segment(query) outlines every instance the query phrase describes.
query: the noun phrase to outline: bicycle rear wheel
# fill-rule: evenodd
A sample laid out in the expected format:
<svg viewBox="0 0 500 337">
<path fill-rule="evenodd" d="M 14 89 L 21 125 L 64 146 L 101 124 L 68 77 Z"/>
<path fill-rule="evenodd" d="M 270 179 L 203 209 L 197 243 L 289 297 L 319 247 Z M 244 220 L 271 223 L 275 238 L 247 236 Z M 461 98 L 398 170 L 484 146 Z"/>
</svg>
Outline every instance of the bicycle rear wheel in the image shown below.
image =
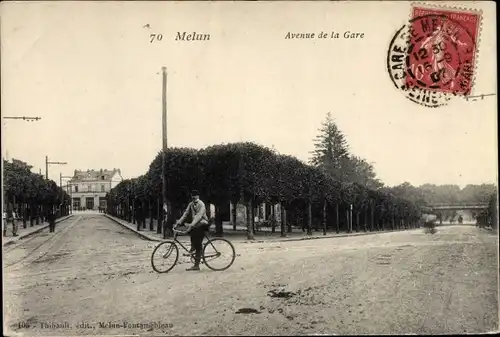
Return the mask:
<svg viewBox="0 0 500 337">
<path fill-rule="evenodd" d="M 228 269 L 232 265 L 234 261 L 236 256 L 234 246 L 228 240 L 221 238 L 215 238 L 210 240 L 204 245 L 203 250 L 202 259 L 206 266 L 212 270 L 217 271 L 222 271 Z"/>
<path fill-rule="evenodd" d="M 152 254 L 151 259 L 152 269 L 158 273 L 166 273 L 172 269 L 176 264 L 178 260 L 179 256 L 179 249 L 174 241 L 165 241 L 156 246 Z"/>
</svg>

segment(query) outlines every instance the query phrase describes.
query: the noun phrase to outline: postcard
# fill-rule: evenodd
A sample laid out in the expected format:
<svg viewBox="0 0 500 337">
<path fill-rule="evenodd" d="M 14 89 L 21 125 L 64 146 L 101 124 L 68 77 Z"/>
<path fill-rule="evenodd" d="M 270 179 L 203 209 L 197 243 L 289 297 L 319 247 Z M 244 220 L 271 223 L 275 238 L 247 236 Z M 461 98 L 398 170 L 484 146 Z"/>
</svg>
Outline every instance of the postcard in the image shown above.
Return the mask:
<svg viewBox="0 0 500 337">
<path fill-rule="evenodd" d="M 494 2 L 424 1 L 16 1 L 0 3 L 2 150 L 2 185 L 3 327 L 5 336 L 154 336 L 456 334 L 498 332 L 498 169 L 496 9 Z"/>
</svg>

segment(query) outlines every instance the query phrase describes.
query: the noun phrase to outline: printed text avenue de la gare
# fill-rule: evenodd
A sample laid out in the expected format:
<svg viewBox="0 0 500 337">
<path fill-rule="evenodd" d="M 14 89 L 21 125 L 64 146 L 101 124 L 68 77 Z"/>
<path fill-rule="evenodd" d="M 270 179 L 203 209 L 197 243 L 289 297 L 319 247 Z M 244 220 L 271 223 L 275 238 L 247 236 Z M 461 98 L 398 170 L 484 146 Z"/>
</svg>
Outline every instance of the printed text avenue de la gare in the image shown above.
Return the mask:
<svg viewBox="0 0 500 337">
<path fill-rule="evenodd" d="M 365 33 L 346 31 L 342 33 L 336 32 L 335 31 L 327 32 L 322 31 L 318 33 L 295 33 L 289 32 L 285 35 L 285 39 L 329 39 L 327 38 L 336 39 L 342 38 L 347 39 L 362 39 L 365 37 Z"/>
</svg>

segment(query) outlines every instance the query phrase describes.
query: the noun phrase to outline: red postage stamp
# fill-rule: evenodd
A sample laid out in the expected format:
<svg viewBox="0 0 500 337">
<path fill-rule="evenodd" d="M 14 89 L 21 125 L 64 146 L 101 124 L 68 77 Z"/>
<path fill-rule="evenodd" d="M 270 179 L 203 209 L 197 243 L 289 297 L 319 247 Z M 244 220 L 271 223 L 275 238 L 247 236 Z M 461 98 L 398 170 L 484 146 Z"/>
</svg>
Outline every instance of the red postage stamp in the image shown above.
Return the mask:
<svg viewBox="0 0 500 337">
<path fill-rule="evenodd" d="M 471 91 L 473 82 L 477 41 L 480 19 L 479 13 L 461 11 L 419 7 L 412 7 L 412 22 L 410 26 L 410 36 L 408 54 L 408 70 L 407 85 L 416 86 L 446 93 L 469 95 Z"/>
<path fill-rule="evenodd" d="M 411 9 L 410 21 L 399 29 L 391 41 L 388 52 L 387 67 L 392 81 L 397 88 L 403 91 L 408 98 L 416 103 L 430 107 L 436 107 L 444 105 L 454 96 L 469 96 L 472 92 L 474 81 L 474 72 L 477 61 L 477 43 L 480 31 L 481 13 L 462 9 L 435 7 L 429 7 L 422 5 L 414 5 Z"/>
</svg>

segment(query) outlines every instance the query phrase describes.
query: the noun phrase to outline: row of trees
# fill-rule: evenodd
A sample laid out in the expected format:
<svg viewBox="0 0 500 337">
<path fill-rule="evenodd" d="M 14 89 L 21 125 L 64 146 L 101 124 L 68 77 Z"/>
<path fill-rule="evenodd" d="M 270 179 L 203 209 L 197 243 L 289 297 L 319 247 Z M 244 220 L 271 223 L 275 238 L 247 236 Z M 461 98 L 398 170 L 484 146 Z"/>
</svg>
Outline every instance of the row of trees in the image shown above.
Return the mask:
<svg viewBox="0 0 500 337">
<path fill-rule="evenodd" d="M 339 181 L 347 181 L 357 183 L 371 189 L 377 189 L 383 192 L 408 200 L 421 207 L 438 204 L 464 204 L 487 203 L 493 195 L 496 195 L 496 186 L 492 184 L 468 185 L 461 189 L 458 185 L 442 185 L 426 184 L 416 187 L 407 182 L 393 187 L 386 187 L 376 176 L 373 166 L 365 160 L 350 153 L 349 147 L 346 138 L 339 129 L 329 113 L 326 118 L 315 141 L 315 149 L 310 163 L 316 167 L 320 167 L 335 179 Z"/>
<path fill-rule="evenodd" d="M 12 161 L 3 160 L 3 185 L 4 208 L 10 216 L 14 210 L 23 220 L 23 226 L 26 228 L 28 220 L 31 226 L 43 222 L 50 210 L 54 211 L 58 210 L 57 217 L 63 216 L 69 214 L 70 196 L 53 181 L 44 179 L 42 175 L 31 172 L 32 166 L 20 160 L 12 159 Z"/>
<path fill-rule="evenodd" d="M 201 150 L 178 148 L 167 150 L 165 159 L 167 190 L 168 217 L 167 228 L 171 226 L 189 200 L 189 191 L 194 188 L 199 190 L 204 201 L 215 206 L 216 233 L 222 234 L 222 216 L 228 214 L 229 204 L 245 206 L 248 236 L 253 237 L 254 212 L 262 202 L 273 205 L 279 204 L 282 235 L 294 225 L 307 228 L 309 234 L 312 227 L 321 224 L 325 233 L 327 227 L 350 231 L 352 227 L 370 230 L 416 226 L 421 218 L 421 212 L 433 212 L 428 206 L 436 203 L 481 202 L 487 199 L 495 190 L 493 185 L 471 185 L 461 190 L 458 186 L 450 185 L 437 186 L 428 184 L 416 187 L 406 183 L 393 187 L 387 187 L 377 178 L 372 164 L 350 152 L 347 140 L 328 113 L 314 142 L 314 148 L 310 162 L 306 164 L 291 156 L 281 155 L 270 149 L 250 142 L 211 146 Z M 108 212 L 145 228 L 145 218 L 150 217 L 150 229 L 153 230 L 153 218 L 162 219 L 162 157 L 160 152 L 152 162 L 147 173 L 137 178 L 123 181 L 108 194 Z M 236 223 L 236 207 L 232 207 L 231 222 Z M 158 225 L 157 232 L 163 229 Z"/>
<path fill-rule="evenodd" d="M 314 222 L 321 223 L 324 231 L 329 227 L 350 231 L 354 228 L 382 229 L 388 226 L 394 228 L 416 226 L 420 215 L 420 210 L 407 200 L 353 182 L 336 180 L 325 168 L 318 165 L 308 165 L 291 156 L 281 155 L 270 149 L 250 142 L 211 146 L 200 150 L 185 148 L 171 148 L 166 151 L 165 165 L 167 174 L 167 201 L 169 212 L 167 228 L 171 228 L 172 224 L 189 201 L 189 193 L 191 189 L 199 189 L 202 200 L 215 206 L 215 216 L 216 232 L 222 235 L 222 222 L 221 215 L 229 204 L 242 204 L 246 206 L 248 238 L 253 238 L 253 210 L 262 203 L 280 204 L 282 224 L 281 231 L 283 235 L 292 222 L 303 221 L 310 234 Z M 130 220 L 133 216 L 132 210 L 152 216 L 153 205 L 161 204 L 162 170 L 161 153 L 159 153 L 151 164 L 147 173 L 137 178 L 123 181 L 108 194 L 108 213 Z M 235 211 L 231 216 L 235 219 Z"/>
<path fill-rule="evenodd" d="M 424 184 L 418 187 L 412 186 L 410 183 L 406 182 L 397 186 L 390 188 L 391 192 L 394 194 L 409 200 L 417 204 L 422 205 L 451 204 L 470 204 L 485 203 L 489 202 L 491 196 L 496 194 L 496 186 L 493 184 L 468 185 L 461 189 L 458 185 L 442 185 Z"/>
</svg>

